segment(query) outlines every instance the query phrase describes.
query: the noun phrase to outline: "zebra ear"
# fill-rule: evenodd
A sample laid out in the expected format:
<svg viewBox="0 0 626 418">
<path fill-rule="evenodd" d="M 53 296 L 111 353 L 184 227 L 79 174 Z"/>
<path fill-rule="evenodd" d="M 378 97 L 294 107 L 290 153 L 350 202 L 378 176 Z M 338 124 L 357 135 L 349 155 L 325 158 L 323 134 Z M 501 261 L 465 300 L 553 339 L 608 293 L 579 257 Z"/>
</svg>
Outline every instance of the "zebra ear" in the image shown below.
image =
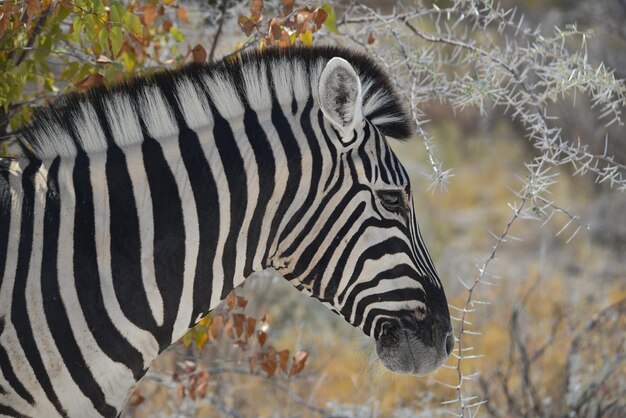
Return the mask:
<svg viewBox="0 0 626 418">
<path fill-rule="evenodd" d="M 362 102 L 361 85 L 360 80 L 353 67 L 345 60 L 336 56 L 330 60 L 326 65 L 320 76 L 318 91 L 320 107 L 324 115 L 334 126 L 340 130 L 344 137 L 351 138 L 352 129 L 363 120 L 362 111 Z"/>
</svg>

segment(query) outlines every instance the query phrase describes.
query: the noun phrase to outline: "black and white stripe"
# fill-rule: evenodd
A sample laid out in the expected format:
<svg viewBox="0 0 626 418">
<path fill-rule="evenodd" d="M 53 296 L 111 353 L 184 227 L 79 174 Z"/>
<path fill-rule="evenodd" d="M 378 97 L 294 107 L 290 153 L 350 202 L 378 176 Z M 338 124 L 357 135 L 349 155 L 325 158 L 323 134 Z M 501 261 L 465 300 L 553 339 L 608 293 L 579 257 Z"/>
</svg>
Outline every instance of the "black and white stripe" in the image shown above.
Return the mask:
<svg viewBox="0 0 626 418">
<path fill-rule="evenodd" d="M 450 327 L 445 294 L 417 228 L 408 176 L 384 138 L 406 139 L 410 134 L 409 122 L 387 78 L 371 59 L 341 48 L 268 49 L 210 65 L 191 65 L 175 72 L 164 72 L 116 86 L 63 97 L 55 105 L 38 111 L 32 124 L 22 134 L 24 154 L 21 158 L 0 160 L 0 417 L 115 417 L 121 409 L 131 386 L 140 379 L 159 352 L 178 339 L 252 272 L 272 267 L 305 293 L 315 297 L 375 339 L 380 359 L 393 371 L 425 373 L 442 363 L 450 349 Z"/>
</svg>

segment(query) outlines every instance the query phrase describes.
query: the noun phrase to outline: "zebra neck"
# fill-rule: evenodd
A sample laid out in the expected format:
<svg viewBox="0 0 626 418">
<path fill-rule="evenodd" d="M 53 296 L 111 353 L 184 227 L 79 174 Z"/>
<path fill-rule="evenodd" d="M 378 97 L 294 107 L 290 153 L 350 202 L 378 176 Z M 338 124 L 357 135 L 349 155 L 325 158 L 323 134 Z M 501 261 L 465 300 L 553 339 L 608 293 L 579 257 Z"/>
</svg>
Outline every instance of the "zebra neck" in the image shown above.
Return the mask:
<svg viewBox="0 0 626 418">
<path fill-rule="evenodd" d="M 146 136 L 138 150 L 147 174 L 144 181 L 137 181 L 138 188 L 152 196 L 138 212 L 140 221 L 144 213 L 154 215 L 145 222 L 154 225 L 153 252 L 155 287 L 161 296 L 163 311 L 151 309 L 159 326 L 174 322 L 174 326 L 162 335 L 159 346 L 163 347 L 182 336 L 188 327 L 193 325 L 224 299 L 230 291 L 254 272 L 275 266 L 280 241 L 306 208 L 303 204 L 308 196 L 309 205 L 315 196 L 316 185 L 312 193 L 310 185 L 319 181 L 320 170 L 303 169 L 303 165 L 321 167 L 321 161 L 313 161 L 311 150 L 313 141 L 320 148 L 312 126 L 312 119 L 317 120 L 318 111 L 311 100 L 305 103 L 282 106 L 275 100 L 271 109 L 255 111 L 246 106 L 242 114 L 225 118 L 222 111 L 211 110 L 212 125 L 194 129 L 180 123 L 178 133 L 158 141 Z M 141 241 L 141 247 L 150 250 L 150 235 Z M 149 307 L 161 305 L 158 300 Z"/>
</svg>

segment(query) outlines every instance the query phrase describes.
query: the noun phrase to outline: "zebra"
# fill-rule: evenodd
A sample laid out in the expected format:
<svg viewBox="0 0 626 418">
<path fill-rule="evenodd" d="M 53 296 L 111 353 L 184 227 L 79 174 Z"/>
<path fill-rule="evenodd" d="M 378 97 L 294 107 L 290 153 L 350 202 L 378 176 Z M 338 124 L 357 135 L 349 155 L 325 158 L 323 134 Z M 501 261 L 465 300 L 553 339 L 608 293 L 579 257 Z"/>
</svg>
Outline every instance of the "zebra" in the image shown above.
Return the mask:
<svg viewBox="0 0 626 418">
<path fill-rule="evenodd" d="M 210 312 L 235 287 L 254 272 L 272 268 L 303 293 L 313 297 L 372 338 L 379 359 L 391 371 L 421 375 L 433 371 L 448 357 L 454 345 L 446 294 L 418 229 L 409 176 L 387 143 L 387 137 L 406 141 L 411 135 L 411 122 L 388 76 L 373 59 L 355 51 L 339 47 L 294 48 L 247 52 L 211 64 L 190 64 L 174 71 L 161 71 L 113 86 L 97 87 L 84 93 L 65 95 L 50 106 L 37 110 L 30 125 L 20 132 L 21 155 L 0 161 L 0 417 L 115 417 L 156 356 Z"/>
</svg>

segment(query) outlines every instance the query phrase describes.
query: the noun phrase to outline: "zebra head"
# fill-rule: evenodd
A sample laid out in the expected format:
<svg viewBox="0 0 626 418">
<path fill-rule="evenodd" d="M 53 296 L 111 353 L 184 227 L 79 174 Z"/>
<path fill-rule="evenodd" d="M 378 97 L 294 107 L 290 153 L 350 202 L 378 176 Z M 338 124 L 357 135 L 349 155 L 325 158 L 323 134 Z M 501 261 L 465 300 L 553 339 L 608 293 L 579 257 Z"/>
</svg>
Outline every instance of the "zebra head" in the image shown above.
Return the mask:
<svg viewBox="0 0 626 418">
<path fill-rule="evenodd" d="M 453 349 L 454 343 L 446 297 L 442 286 L 419 231 L 408 174 L 394 154 L 378 126 L 380 121 L 366 116 L 369 112 L 363 98 L 368 88 L 348 61 L 336 57 L 329 60 L 321 72 L 318 85 L 318 112 L 315 118 L 333 161 L 326 167 L 331 173 L 319 196 L 321 204 L 310 218 L 301 220 L 306 224 L 307 237 L 293 240 L 284 254 L 286 263 L 279 271 L 300 290 L 318 299 L 375 340 L 378 357 L 388 369 L 397 372 L 420 374 L 428 373 L 440 366 Z M 385 97 L 379 97 L 383 106 Z"/>
</svg>

